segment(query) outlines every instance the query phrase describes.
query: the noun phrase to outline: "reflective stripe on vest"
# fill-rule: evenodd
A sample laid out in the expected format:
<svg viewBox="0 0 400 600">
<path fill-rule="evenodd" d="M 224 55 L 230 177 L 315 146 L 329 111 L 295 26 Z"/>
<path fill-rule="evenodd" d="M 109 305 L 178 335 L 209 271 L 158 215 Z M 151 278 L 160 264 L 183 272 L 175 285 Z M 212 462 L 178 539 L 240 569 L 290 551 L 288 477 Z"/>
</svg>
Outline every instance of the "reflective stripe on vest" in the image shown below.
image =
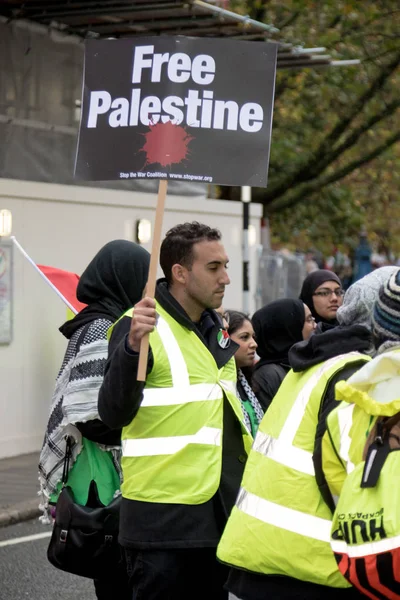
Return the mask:
<svg viewBox="0 0 400 600">
<path fill-rule="evenodd" d="M 389 552 L 392 550 L 398 549 L 400 545 L 400 535 L 398 536 L 382 539 L 375 542 L 363 543 L 355 546 L 351 546 L 345 542 L 331 539 L 331 544 L 332 550 L 336 553 L 348 555 L 351 558 L 357 558 L 372 555 L 376 555 L 385 552 Z"/>
<path fill-rule="evenodd" d="M 347 473 L 351 473 L 355 466 L 351 461 L 349 457 L 349 453 L 351 442 L 350 431 L 352 424 L 354 408 L 355 404 L 349 404 L 348 406 L 339 408 L 341 409 L 337 411 L 338 422 L 340 433 L 340 441 L 339 454 L 346 466 Z"/>
<path fill-rule="evenodd" d="M 202 427 L 195 435 L 187 435 L 176 437 L 165 437 L 141 439 L 126 439 L 122 441 L 122 447 L 123 455 L 131 457 L 138 456 L 147 456 L 175 454 L 184 448 L 189 444 L 204 444 L 217 446 L 221 446 L 221 441 L 222 433 L 220 429 L 208 427 Z"/>
<path fill-rule="evenodd" d="M 200 504 L 209 500 L 216 492 L 220 483 L 222 456 L 223 405 L 225 395 L 242 428 L 242 434 L 246 452 L 250 450 L 252 439 L 244 425 L 240 401 L 236 395 L 236 368 L 233 356 L 220 370 L 208 349 L 194 332 L 181 325 L 156 302 L 158 316 L 156 328 L 150 335 L 150 345 L 153 356 L 153 367 L 147 376 L 141 404 L 135 418 L 122 430 L 122 466 L 124 479 L 121 489 L 124 497 L 132 500 L 157 503 Z"/>
<path fill-rule="evenodd" d="M 173 387 L 167 388 L 145 388 L 143 394 L 143 400 L 140 407 L 180 405 L 198 401 L 221 401 L 223 397 L 222 389 L 218 383 L 207 383 L 190 385 L 190 379 L 186 363 L 178 343 L 165 319 L 159 315 L 158 317 L 157 330 L 169 359 Z M 167 455 L 174 454 L 190 444 L 207 444 L 217 446 L 221 445 L 222 429 L 203 427 L 193 435 L 189 435 L 140 439 L 122 439 L 122 455 L 128 457 Z"/>
<path fill-rule="evenodd" d="M 283 465 L 303 473 L 311 475 L 315 474 L 314 466 L 312 456 L 312 452 L 299 448 L 293 445 L 293 441 L 302 421 L 306 407 L 310 399 L 310 396 L 314 388 L 323 375 L 330 370 L 340 357 L 335 357 L 325 362 L 315 371 L 302 388 L 295 401 L 277 439 L 258 431 L 253 446 L 254 450 Z"/>
<path fill-rule="evenodd" d="M 222 396 L 221 386 L 217 383 L 213 384 L 205 383 L 190 385 L 188 370 L 181 350 L 167 322 L 160 316 L 158 319 L 157 330 L 161 338 L 170 361 L 171 373 L 173 383 L 173 387 L 169 388 L 144 388 L 142 407 L 151 406 L 162 406 L 182 404 L 186 402 L 190 402 L 220 400 Z M 226 391 L 236 394 L 236 386 L 235 382 L 224 380 L 219 380 Z"/>
<path fill-rule="evenodd" d="M 251 451 L 247 461 L 242 483 L 242 488 L 229 518 L 217 550 L 219 560 L 240 569 L 268 575 L 280 575 L 331 587 L 343 588 L 350 587 L 339 571 L 330 546 L 331 512 L 323 500 L 316 481 L 312 455 L 314 450 L 315 434 L 322 402 L 329 382 L 341 369 L 366 358 L 359 353 L 353 352 L 331 359 L 300 373 L 288 372 L 260 425 Z"/>
<path fill-rule="evenodd" d="M 262 432 L 258 431 L 253 444 L 253 450 L 285 466 L 310 475 L 314 475 L 314 467 L 312 459 L 312 454 L 305 450 L 290 445 L 286 446 L 284 441 L 280 438 L 276 439 Z"/>
<path fill-rule="evenodd" d="M 221 399 L 222 395 L 221 387 L 217 384 L 195 384 L 184 387 L 162 388 L 148 388 L 144 390 L 143 399 L 141 407 L 175 405 L 192 402 L 203 401 L 211 401 Z"/>
<path fill-rule="evenodd" d="M 188 370 L 180 347 L 168 324 L 163 317 L 158 316 L 157 329 L 169 359 L 172 379 L 172 387 L 186 388 L 190 386 Z"/>
<path fill-rule="evenodd" d="M 331 529 L 331 521 L 288 508 L 261 498 L 241 488 L 237 501 L 237 507 L 245 513 L 261 521 L 289 531 L 321 541 L 329 542 Z"/>
</svg>

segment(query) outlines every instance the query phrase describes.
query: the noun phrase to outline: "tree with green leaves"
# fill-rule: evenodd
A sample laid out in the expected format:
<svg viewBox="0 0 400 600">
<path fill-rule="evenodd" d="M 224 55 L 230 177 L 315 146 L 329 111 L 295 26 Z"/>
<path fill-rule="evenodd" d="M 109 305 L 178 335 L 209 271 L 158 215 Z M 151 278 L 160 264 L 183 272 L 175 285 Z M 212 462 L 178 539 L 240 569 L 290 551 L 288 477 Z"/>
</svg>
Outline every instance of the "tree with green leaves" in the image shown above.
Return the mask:
<svg viewBox="0 0 400 600">
<path fill-rule="evenodd" d="M 278 69 L 277 77 L 268 188 L 253 190 L 254 200 L 264 204 L 264 214 L 270 218 L 273 239 L 294 246 L 314 245 L 329 253 L 333 247 L 348 249 L 357 244 L 360 228 L 365 226 L 372 241 L 400 253 L 400 242 L 394 225 L 400 217 L 400 203 L 398 199 L 400 163 L 400 101 L 398 92 L 400 80 L 400 4 L 393 0 L 327 1 L 294 0 L 282 2 L 275 0 L 249 0 L 230 4 L 234 9 L 249 14 L 252 18 L 275 25 L 280 30 L 276 39 L 305 47 L 324 47 L 334 60 L 360 58 L 360 65 L 318 68 Z"/>
</svg>

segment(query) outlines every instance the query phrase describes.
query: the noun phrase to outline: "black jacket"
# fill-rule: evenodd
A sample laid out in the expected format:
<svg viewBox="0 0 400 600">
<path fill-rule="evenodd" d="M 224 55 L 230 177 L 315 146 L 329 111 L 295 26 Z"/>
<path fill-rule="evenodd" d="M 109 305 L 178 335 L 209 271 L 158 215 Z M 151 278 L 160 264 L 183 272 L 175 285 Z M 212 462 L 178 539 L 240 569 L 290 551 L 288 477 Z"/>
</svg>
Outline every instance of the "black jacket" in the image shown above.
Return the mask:
<svg viewBox="0 0 400 600">
<path fill-rule="evenodd" d="M 162 548 L 213 547 L 217 545 L 228 515 L 234 504 L 241 480 L 246 458 L 243 445 L 241 427 L 226 397 L 224 401 L 222 464 L 220 485 L 215 497 L 202 505 L 182 505 L 139 502 L 123 498 L 120 519 L 120 542 L 123 546 L 135 548 Z M 127 340 L 131 319 L 124 316 L 115 327 L 110 341 L 109 356 L 106 366 L 104 380 L 99 395 L 99 413 L 103 422 L 113 429 L 129 425 L 139 409 L 143 394 L 144 383 L 136 381 L 138 361 L 138 354 L 130 350 L 127 344 Z M 157 282 L 156 299 L 171 316 L 182 325 L 195 332 L 211 353 L 220 369 L 234 354 L 238 346 L 232 341 L 227 348 L 221 348 L 217 341 L 217 335 L 221 327 L 220 317 L 212 309 L 203 313 L 200 323 L 196 324 L 190 319 L 181 306 L 170 294 L 165 281 Z M 147 372 L 151 371 L 153 364 L 152 356 L 150 351 Z"/>
<path fill-rule="evenodd" d="M 354 600 L 364 598 L 355 588 L 339 590 L 284 576 L 264 575 L 242 571 L 238 569 L 231 569 L 227 587 L 234 594 L 244 600 L 262 600 L 266 598 L 278 598 L 282 600 L 311 600 L 315 599 L 334 600 L 339 597 Z M 355 325 L 347 327 L 333 327 L 329 325 L 322 325 L 317 332 L 306 341 L 295 344 L 289 352 L 289 360 L 294 372 L 302 372 L 309 368 L 341 354 L 357 351 L 361 353 L 369 353 L 372 349 L 372 336 L 366 328 L 360 325 Z M 322 438 L 326 428 L 326 417 L 336 405 L 334 386 L 338 381 L 347 379 L 363 365 L 365 361 L 361 358 L 360 361 L 344 368 L 335 374 L 329 383 L 322 398 L 316 434 L 313 458 L 316 474 L 316 479 L 325 500 L 332 509 L 333 503 L 322 471 L 321 448 Z"/>
<path fill-rule="evenodd" d="M 264 411 L 266 412 L 287 373 L 289 372 L 291 366 L 281 363 L 266 363 L 268 364 L 263 364 L 254 370 L 251 380 L 252 388 L 260 403 Z"/>
</svg>

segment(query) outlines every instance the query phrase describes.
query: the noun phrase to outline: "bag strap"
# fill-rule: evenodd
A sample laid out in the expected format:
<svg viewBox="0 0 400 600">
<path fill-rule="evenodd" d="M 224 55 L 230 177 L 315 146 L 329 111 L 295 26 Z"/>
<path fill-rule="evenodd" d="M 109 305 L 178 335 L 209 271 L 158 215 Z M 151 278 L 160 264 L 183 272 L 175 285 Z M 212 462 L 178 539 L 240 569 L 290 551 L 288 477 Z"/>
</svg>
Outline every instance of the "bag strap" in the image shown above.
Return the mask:
<svg viewBox="0 0 400 600">
<path fill-rule="evenodd" d="M 390 440 L 391 437 L 395 438 L 400 443 L 398 436 L 391 433 L 392 428 L 400 421 L 400 412 L 388 418 L 379 418 L 369 436 L 367 442 L 368 448 L 366 453 L 365 462 L 361 482 L 361 488 L 371 488 L 376 486 L 383 467 L 388 456 L 391 451 Z"/>
<path fill-rule="evenodd" d="M 397 413 L 391 417 L 384 420 L 383 421 L 385 431 L 390 431 L 394 425 L 395 426 L 400 420 L 400 412 Z"/>
<path fill-rule="evenodd" d="M 69 467 L 71 457 L 72 453 L 72 440 L 71 436 L 66 436 L 66 448 L 63 466 L 62 480 L 62 486 L 63 488 L 66 484 L 68 479 Z"/>
</svg>

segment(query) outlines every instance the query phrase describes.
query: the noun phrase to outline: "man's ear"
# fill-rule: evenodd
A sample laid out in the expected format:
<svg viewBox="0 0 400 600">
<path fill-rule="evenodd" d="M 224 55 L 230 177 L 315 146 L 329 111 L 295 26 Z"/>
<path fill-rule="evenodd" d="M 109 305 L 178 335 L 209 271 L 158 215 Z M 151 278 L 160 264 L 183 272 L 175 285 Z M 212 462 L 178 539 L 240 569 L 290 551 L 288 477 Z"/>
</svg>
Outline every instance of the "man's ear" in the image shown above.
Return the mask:
<svg viewBox="0 0 400 600">
<path fill-rule="evenodd" d="M 179 264 L 174 264 L 171 269 L 172 276 L 173 280 L 181 284 L 186 284 L 187 280 L 187 269 L 183 266 Z"/>
</svg>

